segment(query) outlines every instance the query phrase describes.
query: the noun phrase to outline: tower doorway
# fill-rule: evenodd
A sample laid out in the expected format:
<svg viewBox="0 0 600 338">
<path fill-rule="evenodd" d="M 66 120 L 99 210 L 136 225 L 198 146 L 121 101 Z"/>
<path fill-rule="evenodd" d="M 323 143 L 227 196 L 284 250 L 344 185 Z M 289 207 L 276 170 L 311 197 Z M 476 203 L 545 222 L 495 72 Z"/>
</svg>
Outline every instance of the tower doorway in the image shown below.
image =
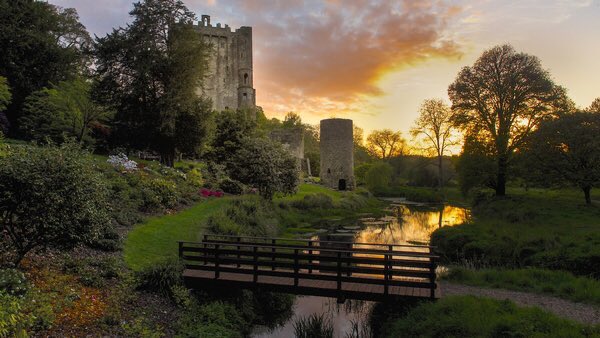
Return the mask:
<svg viewBox="0 0 600 338">
<path fill-rule="evenodd" d="M 338 182 L 338 190 L 343 191 L 347 190 L 347 184 L 345 179 L 340 179 Z"/>
</svg>

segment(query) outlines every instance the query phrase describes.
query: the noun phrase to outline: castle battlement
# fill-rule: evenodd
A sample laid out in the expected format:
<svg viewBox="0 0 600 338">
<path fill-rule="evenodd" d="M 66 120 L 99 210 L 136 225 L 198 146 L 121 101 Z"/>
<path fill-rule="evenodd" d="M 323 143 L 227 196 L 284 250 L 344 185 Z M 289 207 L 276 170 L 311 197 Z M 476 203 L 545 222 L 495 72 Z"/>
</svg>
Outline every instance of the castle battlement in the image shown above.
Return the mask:
<svg viewBox="0 0 600 338">
<path fill-rule="evenodd" d="M 227 109 L 250 108 L 255 108 L 255 90 L 253 86 L 253 63 L 252 40 L 252 27 L 242 26 L 234 31 L 227 25 L 222 26 L 219 22 L 215 27 L 211 24 L 209 15 L 202 15 L 200 21 L 192 23 L 197 32 L 202 35 L 204 40 L 213 48 L 209 62 L 209 71 L 201 92 L 212 99 L 214 109 L 220 111 Z"/>
</svg>

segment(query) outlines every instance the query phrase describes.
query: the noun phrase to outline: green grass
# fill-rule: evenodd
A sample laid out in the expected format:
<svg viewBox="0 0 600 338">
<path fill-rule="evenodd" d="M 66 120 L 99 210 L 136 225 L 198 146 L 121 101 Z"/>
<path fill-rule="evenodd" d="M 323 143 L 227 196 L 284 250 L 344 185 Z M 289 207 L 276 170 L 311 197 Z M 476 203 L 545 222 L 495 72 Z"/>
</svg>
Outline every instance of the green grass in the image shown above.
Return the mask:
<svg viewBox="0 0 600 338">
<path fill-rule="evenodd" d="M 408 186 L 399 186 L 397 185 L 384 188 L 378 188 L 374 190 L 374 194 L 379 197 L 404 197 L 408 200 L 415 202 L 432 203 L 439 203 L 444 202 L 456 205 L 463 205 L 467 204 L 467 199 L 462 195 L 457 187 L 445 187 L 441 190 L 435 188 Z"/>
<path fill-rule="evenodd" d="M 293 195 L 283 196 L 279 196 L 274 199 L 275 202 L 279 202 L 282 201 L 286 202 L 303 199 L 306 195 L 313 194 L 321 193 L 331 197 L 335 201 L 339 201 L 344 194 L 348 194 L 352 192 L 342 192 L 327 188 L 321 185 L 313 184 L 300 184 L 299 188 L 297 193 Z"/>
<path fill-rule="evenodd" d="M 510 189 L 509 197 L 483 199 L 477 202 L 472 210 L 473 219 L 466 224 L 453 227 L 445 227 L 434 232 L 432 242 L 445 263 L 486 267 L 536 267 L 557 270 L 566 270 L 583 276 L 600 277 L 600 207 L 596 205 L 586 206 L 579 192 L 571 189 L 554 190 L 542 189 L 531 189 L 527 191 L 520 189 Z"/>
<path fill-rule="evenodd" d="M 518 307 L 513 302 L 466 296 L 459 297 L 447 297 L 433 303 L 429 302 L 423 303 L 408 312 L 406 316 L 391 321 L 384 325 L 382 337 L 590 337 L 600 335 L 600 328 L 582 325 L 556 316 L 536 308 Z"/>
<path fill-rule="evenodd" d="M 175 214 L 151 218 L 134 228 L 127 237 L 124 248 L 124 257 L 125 261 L 130 268 L 134 270 L 139 270 L 152 264 L 163 261 L 170 258 L 176 258 L 178 253 L 177 241 L 197 241 L 201 232 L 204 220 L 224 206 L 229 202 L 229 198 L 221 198 L 219 199 L 212 199 L 198 204 L 190 208 Z"/>
<path fill-rule="evenodd" d="M 569 272 L 538 269 L 515 269 L 511 270 L 503 269 L 488 269 L 474 270 L 461 267 L 452 267 L 449 272 L 443 279 L 468 285 L 530 292 L 550 295 L 574 301 L 600 305 L 600 282 L 599 280 L 575 276 Z"/>
</svg>

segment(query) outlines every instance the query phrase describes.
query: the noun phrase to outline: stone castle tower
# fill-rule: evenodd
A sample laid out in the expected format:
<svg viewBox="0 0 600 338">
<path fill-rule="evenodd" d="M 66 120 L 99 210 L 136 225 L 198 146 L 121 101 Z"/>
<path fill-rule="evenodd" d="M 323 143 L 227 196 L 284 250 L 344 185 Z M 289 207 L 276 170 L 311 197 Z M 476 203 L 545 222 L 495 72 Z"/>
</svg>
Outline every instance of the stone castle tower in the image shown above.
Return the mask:
<svg viewBox="0 0 600 338">
<path fill-rule="evenodd" d="M 210 58 L 208 75 L 201 90 L 204 95 L 211 98 L 213 102 L 213 109 L 220 111 L 227 109 L 256 108 L 255 91 L 253 84 L 252 28 L 244 26 L 232 32 L 228 24 L 223 27 L 219 24 L 212 26 L 208 15 L 202 15 L 201 20 L 195 28 L 203 37 L 204 41 L 209 43 L 213 50 Z"/>
<path fill-rule="evenodd" d="M 333 189 L 344 190 L 352 190 L 355 186 L 354 172 L 353 137 L 353 121 L 349 119 L 342 119 L 334 118 L 320 121 L 320 176 L 322 184 Z"/>
</svg>

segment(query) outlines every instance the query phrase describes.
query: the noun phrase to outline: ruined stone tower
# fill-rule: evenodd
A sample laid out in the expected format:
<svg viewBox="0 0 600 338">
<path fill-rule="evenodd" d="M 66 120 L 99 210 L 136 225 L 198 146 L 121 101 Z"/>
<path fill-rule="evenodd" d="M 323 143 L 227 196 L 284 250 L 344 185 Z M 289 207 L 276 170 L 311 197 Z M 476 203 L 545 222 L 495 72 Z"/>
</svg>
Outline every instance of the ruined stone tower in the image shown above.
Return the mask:
<svg viewBox="0 0 600 338">
<path fill-rule="evenodd" d="M 353 121 L 348 119 L 328 119 L 320 121 L 320 176 L 322 184 L 333 189 L 344 190 L 352 190 L 355 186 L 354 174 L 353 139 Z"/>
<path fill-rule="evenodd" d="M 210 22 L 210 16 L 203 14 L 195 29 L 203 36 L 204 41 L 209 43 L 213 49 L 210 57 L 208 75 L 201 90 L 204 95 L 211 98 L 213 102 L 213 109 L 220 111 L 227 109 L 250 108 L 255 108 L 255 90 L 253 86 L 252 28 L 244 26 L 232 32 L 228 25 L 221 27 L 220 23 L 213 27 Z"/>
</svg>

